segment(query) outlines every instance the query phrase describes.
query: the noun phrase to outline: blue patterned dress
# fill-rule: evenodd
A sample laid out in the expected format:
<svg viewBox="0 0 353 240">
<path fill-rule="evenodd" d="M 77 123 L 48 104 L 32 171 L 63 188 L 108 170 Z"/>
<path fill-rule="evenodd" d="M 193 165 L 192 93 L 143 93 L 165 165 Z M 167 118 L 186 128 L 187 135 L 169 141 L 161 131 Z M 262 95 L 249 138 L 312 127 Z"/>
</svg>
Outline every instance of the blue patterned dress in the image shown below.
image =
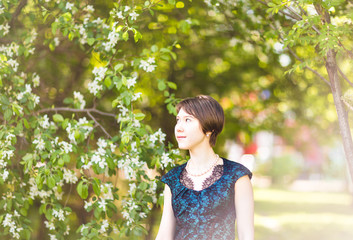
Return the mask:
<svg viewBox="0 0 353 240">
<path fill-rule="evenodd" d="M 162 177 L 162 181 L 170 187 L 172 195 L 172 206 L 176 220 L 175 239 L 178 240 L 235 240 L 235 220 L 236 216 L 234 202 L 234 186 L 236 181 L 242 176 L 247 175 L 251 178 L 252 174 L 247 168 L 240 164 L 223 158 L 223 174 L 218 180 L 208 187 L 200 191 L 193 190 L 186 187 L 180 182 L 180 176 L 187 164 L 184 164 L 171 170 Z"/>
</svg>

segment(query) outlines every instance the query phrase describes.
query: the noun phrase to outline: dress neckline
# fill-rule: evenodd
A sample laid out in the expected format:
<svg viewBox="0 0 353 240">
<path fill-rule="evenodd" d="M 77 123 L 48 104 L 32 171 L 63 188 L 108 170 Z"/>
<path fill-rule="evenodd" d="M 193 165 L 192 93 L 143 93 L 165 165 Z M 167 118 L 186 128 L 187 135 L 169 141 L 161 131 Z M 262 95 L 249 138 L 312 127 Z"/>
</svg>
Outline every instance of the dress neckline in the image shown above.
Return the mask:
<svg viewBox="0 0 353 240">
<path fill-rule="evenodd" d="M 180 179 L 181 175 L 181 174 L 185 168 L 186 167 L 186 163 L 183 165 L 182 166 L 180 172 L 178 174 L 178 183 L 184 188 L 191 191 L 198 193 L 200 193 L 212 187 L 218 182 L 222 179 L 225 174 L 225 169 L 227 162 L 224 158 L 221 157 L 222 161 L 223 159 L 223 165 L 222 163 L 223 168 L 223 172 L 220 178 L 215 181 L 214 183 L 207 187 L 203 189 L 199 190 L 197 190 L 191 189 L 187 187 L 182 184 Z"/>
</svg>

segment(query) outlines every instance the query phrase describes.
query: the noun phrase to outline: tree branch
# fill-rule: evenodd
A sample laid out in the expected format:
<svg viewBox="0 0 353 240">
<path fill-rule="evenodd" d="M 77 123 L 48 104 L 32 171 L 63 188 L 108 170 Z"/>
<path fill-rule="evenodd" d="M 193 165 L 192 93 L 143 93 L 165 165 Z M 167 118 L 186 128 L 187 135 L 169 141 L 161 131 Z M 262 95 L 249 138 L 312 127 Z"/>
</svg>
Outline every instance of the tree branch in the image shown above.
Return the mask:
<svg viewBox="0 0 353 240">
<path fill-rule="evenodd" d="M 105 134 L 111 139 L 112 137 L 104 128 L 93 116 L 90 112 L 87 112 L 87 113 L 90 117 L 96 124 L 96 125 L 100 127 Z"/>
<path fill-rule="evenodd" d="M 308 66 L 303 67 L 311 71 L 327 84 L 329 86 L 331 86 L 329 81 L 326 79 L 319 73 L 315 70 Z M 289 51 L 298 61 L 303 62 L 305 62 L 289 47 L 286 48 L 289 50 Z M 282 35 L 280 30 L 275 26 L 272 24 L 270 24 L 270 27 L 274 29 L 274 30 L 278 32 L 279 36 L 279 37 L 283 42 L 284 40 L 284 39 Z"/>
<path fill-rule="evenodd" d="M 339 72 L 344 79 L 349 83 L 352 88 L 353 86 L 353 84 L 342 71 L 342 70 L 337 66 Z"/>
<path fill-rule="evenodd" d="M 327 84 L 329 86 L 331 86 L 329 81 L 325 78 L 319 73 L 315 70 L 308 66 L 305 66 L 303 67 L 311 71 Z M 297 56 L 293 50 L 289 47 L 287 47 L 289 51 L 298 61 L 303 62 L 305 62 L 302 59 Z"/>
<path fill-rule="evenodd" d="M 280 14 L 281 12 L 282 14 L 287 16 L 295 20 L 301 20 L 301 18 L 296 17 L 298 16 L 292 15 L 290 14 L 283 11 L 284 10 L 279 10 Z M 267 3 L 261 0 L 255 0 L 258 2 L 268 7 Z"/>
<path fill-rule="evenodd" d="M 9 24 L 12 29 L 15 20 L 16 20 L 17 17 L 25 6 L 27 5 L 27 0 L 22 0 L 17 7 L 15 11 L 12 15 L 11 22 L 10 20 Z"/>
<path fill-rule="evenodd" d="M 111 117 L 116 118 L 116 114 L 108 113 L 100 111 L 94 108 L 82 109 L 78 109 L 63 107 L 57 107 L 59 108 L 54 108 L 42 109 L 36 112 L 36 113 L 51 112 L 63 111 L 74 112 L 81 112 L 89 114 L 87 113 L 93 112 L 104 116 L 108 116 Z"/>
<path fill-rule="evenodd" d="M 289 10 L 290 12 L 294 14 L 294 15 L 287 13 L 282 10 L 280 10 L 278 11 L 284 15 L 288 16 L 295 20 L 299 21 L 302 20 L 302 17 L 294 10 L 290 7 L 289 6 L 285 6 L 285 8 Z M 312 26 L 313 30 L 320 35 L 321 35 L 321 32 L 316 28 L 318 27 Z M 267 3 L 261 0 L 255 0 L 258 2 L 268 7 Z"/>
</svg>

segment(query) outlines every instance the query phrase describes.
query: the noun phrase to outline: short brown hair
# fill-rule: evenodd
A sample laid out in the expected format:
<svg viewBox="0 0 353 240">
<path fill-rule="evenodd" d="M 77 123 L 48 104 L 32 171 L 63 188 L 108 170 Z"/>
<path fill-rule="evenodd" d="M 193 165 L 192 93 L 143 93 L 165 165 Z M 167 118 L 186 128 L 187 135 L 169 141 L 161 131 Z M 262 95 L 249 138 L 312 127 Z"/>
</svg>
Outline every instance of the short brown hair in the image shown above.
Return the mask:
<svg viewBox="0 0 353 240">
<path fill-rule="evenodd" d="M 203 133 L 212 132 L 209 140 L 210 145 L 213 146 L 215 145 L 218 134 L 222 131 L 224 125 L 224 121 L 225 121 L 223 108 L 221 106 L 216 100 L 209 96 L 204 95 L 200 95 L 192 98 L 187 98 L 178 103 L 176 107 L 177 113 L 182 109 L 189 114 L 190 114 L 200 121 L 201 126 Z"/>
</svg>

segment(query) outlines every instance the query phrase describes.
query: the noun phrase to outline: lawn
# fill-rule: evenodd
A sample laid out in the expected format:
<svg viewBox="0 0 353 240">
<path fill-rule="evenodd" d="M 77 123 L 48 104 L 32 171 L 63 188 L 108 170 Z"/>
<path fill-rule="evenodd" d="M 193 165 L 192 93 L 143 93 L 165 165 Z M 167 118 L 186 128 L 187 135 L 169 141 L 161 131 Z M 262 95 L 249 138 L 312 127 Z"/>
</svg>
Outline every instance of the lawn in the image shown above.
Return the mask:
<svg viewBox="0 0 353 240">
<path fill-rule="evenodd" d="M 298 192 L 294 192 L 272 189 L 254 189 L 255 205 L 255 240 L 304 240 L 308 239 L 313 240 L 330 240 L 334 239 L 347 240 L 353 239 L 353 196 L 346 193 Z"/>
</svg>

